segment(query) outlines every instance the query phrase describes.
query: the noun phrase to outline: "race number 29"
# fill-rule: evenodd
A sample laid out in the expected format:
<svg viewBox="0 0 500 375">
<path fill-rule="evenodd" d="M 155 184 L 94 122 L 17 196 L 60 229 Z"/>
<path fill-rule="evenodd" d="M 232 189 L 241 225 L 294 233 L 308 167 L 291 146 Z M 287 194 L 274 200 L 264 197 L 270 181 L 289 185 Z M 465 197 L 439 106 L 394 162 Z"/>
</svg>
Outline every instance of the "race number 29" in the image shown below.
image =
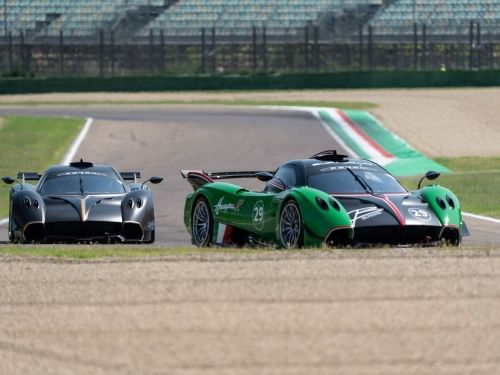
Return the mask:
<svg viewBox="0 0 500 375">
<path fill-rule="evenodd" d="M 263 226 L 264 216 L 264 206 L 262 201 L 259 201 L 254 205 L 252 213 L 252 217 L 253 225 L 259 230 L 261 230 Z"/>
</svg>

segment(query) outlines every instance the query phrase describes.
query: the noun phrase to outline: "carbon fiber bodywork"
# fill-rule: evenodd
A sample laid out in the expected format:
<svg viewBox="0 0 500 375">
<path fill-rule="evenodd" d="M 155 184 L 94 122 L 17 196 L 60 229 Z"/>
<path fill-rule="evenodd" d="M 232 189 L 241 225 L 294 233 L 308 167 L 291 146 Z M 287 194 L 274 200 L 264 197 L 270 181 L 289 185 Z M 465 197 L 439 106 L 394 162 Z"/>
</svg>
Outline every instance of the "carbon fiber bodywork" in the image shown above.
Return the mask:
<svg viewBox="0 0 500 375">
<path fill-rule="evenodd" d="M 17 177 L 23 180 L 14 184 L 10 191 L 9 228 L 9 238 L 12 242 L 27 243 L 52 243 L 56 242 L 109 243 L 123 242 L 136 243 L 153 243 L 155 238 L 155 219 L 152 193 L 146 184 L 137 183 L 139 172 L 118 173 L 112 166 L 95 164 L 84 162 L 52 167 L 38 177 L 39 181 L 36 186 L 25 182 L 27 174 L 19 173 Z M 80 192 L 69 189 L 68 177 L 80 184 Z M 90 183 L 85 179 L 92 177 L 93 191 L 87 191 L 85 185 Z M 14 179 L 4 178 L 5 182 L 12 183 Z M 134 181 L 127 185 L 125 179 Z M 162 180 L 158 177 L 155 183 Z M 37 179 L 31 174 L 33 180 Z"/>
</svg>

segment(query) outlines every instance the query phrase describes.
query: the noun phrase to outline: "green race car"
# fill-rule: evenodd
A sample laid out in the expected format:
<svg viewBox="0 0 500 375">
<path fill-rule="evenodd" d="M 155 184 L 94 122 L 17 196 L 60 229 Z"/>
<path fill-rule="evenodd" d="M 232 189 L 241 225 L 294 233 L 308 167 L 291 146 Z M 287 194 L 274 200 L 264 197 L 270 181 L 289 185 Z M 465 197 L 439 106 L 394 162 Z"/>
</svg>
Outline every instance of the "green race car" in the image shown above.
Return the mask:
<svg viewBox="0 0 500 375">
<path fill-rule="evenodd" d="M 350 158 L 332 151 L 324 151 L 308 159 L 296 160 L 285 163 L 274 172 L 263 171 L 226 172 L 180 171 L 195 190 L 185 198 L 184 221 L 195 246 L 227 245 L 231 246 L 273 245 L 284 248 L 331 246 L 356 246 L 386 244 L 395 245 L 422 244 L 427 246 L 444 242 L 458 247 L 464 235 L 468 235 L 467 227 L 462 219 L 458 198 L 449 190 L 437 185 L 431 185 L 409 192 L 387 171 L 372 161 Z M 267 183 L 264 191 L 250 191 L 240 186 L 216 180 L 253 177 Z M 425 177 L 433 179 L 440 175 L 430 171 Z"/>
</svg>

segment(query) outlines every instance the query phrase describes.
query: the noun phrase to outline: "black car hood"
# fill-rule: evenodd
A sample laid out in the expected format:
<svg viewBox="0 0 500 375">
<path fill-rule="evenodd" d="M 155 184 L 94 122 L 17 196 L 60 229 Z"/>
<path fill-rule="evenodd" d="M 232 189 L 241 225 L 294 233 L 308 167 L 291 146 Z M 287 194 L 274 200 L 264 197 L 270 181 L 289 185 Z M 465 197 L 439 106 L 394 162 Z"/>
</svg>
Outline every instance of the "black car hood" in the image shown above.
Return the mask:
<svg viewBox="0 0 500 375">
<path fill-rule="evenodd" d="M 94 195 L 72 196 L 68 195 L 64 196 L 58 196 L 50 195 L 42 197 L 45 204 L 45 222 L 78 222 L 95 221 L 118 222 L 122 222 L 121 204 L 124 194 L 119 195 Z"/>
<path fill-rule="evenodd" d="M 370 227 L 375 226 L 442 226 L 441 222 L 429 206 L 416 195 L 408 193 L 402 194 L 378 194 L 332 195 L 340 201 L 348 213 L 351 219 L 354 228 Z"/>
</svg>

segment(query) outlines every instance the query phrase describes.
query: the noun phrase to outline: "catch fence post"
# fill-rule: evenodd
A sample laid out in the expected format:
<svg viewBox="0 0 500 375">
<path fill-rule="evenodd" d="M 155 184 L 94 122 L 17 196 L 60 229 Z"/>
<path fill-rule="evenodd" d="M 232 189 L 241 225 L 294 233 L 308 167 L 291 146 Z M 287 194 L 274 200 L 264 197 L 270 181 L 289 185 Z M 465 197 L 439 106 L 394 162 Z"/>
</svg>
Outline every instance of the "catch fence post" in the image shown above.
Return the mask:
<svg viewBox="0 0 500 375">
<path fill-rule="evenodd" d="M 160 29 L 160 65 L 161 73 L 163 74 L 165 71 L 165 47 L 164 34 L 164 30 L 162 29 Z"/>
<path fill-rule="evenodd" d="M 359 61 L 360 69 L 363 69 L 364 62 L 364 58 L 363 53 L 364 55 L 363 36 L 363 26 L 361 23 L 359 26 L 359 42 L 358 40 L 359 46 Z"/>
<path fill-rule="evenodd" d="M 422 27 L 422 59 L 423 57 L 422 65 L 422 69 L 425 70 L 427 69 L 427 30 L 425 22 Z"/>
<path fill-rule="evenodd" d="M 149 71 L 150 75 L 153 75 L 154 73 L 154 60 L 153 62 L 154 56 L 154 38 L 153 29 L 150 29 L 149 32 L 149 54 L 148 52 L 149 58 L 148 57 L 149 63 Z"/>
<path fill-rule="evenodd" d="M 262 52 L 263 68 L 264 72 L 267 72 L 267 64 L 268 66 L 267 57 L 267 31 L 265 25 L 262 30 Z"/>
<path fill-rule="evenodd" d="M 214 74 L 215 74 L 216 70 L 216 31 L 215 27 L 212 27 L 211 44 L 211 73 Z"/>
<path fill-rule="evenodd" d="M 99 32 L 99 76 L 102 78 L 104 75 L 104 33 L 103 29 L 100 29 Z"/>
<path fill-rule="evenodd" d="M 13 68 L 13 63 L 12 44 L 12 34 L 10 31 L 8 34 L 8 64 L 9 72 L 12 72 Z"/>
<path fill-rule="evenodd" d="M 59 35 L 59 73 L 60 77 L 63 77 L 64 75 L 64 40 L 63 31 L 61 28 Z"/>
<path fill-rule="evenodd" d="M 20 50 L 21 64 L 22 74 L 24 75 L 26 71 L 26 65 L 25 52 L 24 37 L 24 33 L 22 29 L 20 32 Z"/>
<path fill-rule="evenodd" d="M 417 70 L 418 68 L 418 27 L 416 22 L 414 22 L 413 27 L 413 62 L 414 70 Z"/>
<path fill-rule="evenodd" d="M 476 27 L 476 45 L 478 48 L 476 56 L 477 62 L 477 68 L 479 68 L 480 69 L 482 65 L 482 55 L 481 51 L 483 51 L 483 49 L 481 47 L 481 26 L 479 22 L 477 22 Z"/>
<path fill-rule="evenodd" d="M 115 43 L 114 34 L 113 30 L 111 30 L 110 35 L 110 56 L 111 72 L 111 76 L 114 77 L 115 73 Z"/>
<path fill-rule="evenodd" d="M 201 31 L 201 73 L 204 74 L 206 70 L 206 41 L 205 28 L 202 28 Z"/>
<path fill-rule="evenodd" d="M 368 64 L 369 70 L 372 70 L 374 65 L 373 56 L 373 30 L 371 25 L 369 25 L 368 28 Z"/>
<path fill-rule="evenodd" d="M 257 68 L 257 30 L 255 26 L 253 26 L 252 29 L 252 68 L 253 72 L 255 72 Z"/>
<path fill-rule="evenodd" d="M 304 52 L 305 65 L 306 69 L 309 69 L 309 25 L 305 26 L 304 35 L 304 44 L 305 54 Z"/>
<path fill-rule="evenodd" d="M 470 21 L 469 34 L 469 70 L 472 70 L 473 66 L 474 50 L 473 52 L 474 46 L 474 22 L 472 21 Z"/>
<path fill-rule="evenodd" d="M 316 26 L 314 26 L 314 64 L 316 71 L 319 70 L 320 66 L 320 55 L 319 36 L 319 28 L 316 24 Z"/>
</svg>

